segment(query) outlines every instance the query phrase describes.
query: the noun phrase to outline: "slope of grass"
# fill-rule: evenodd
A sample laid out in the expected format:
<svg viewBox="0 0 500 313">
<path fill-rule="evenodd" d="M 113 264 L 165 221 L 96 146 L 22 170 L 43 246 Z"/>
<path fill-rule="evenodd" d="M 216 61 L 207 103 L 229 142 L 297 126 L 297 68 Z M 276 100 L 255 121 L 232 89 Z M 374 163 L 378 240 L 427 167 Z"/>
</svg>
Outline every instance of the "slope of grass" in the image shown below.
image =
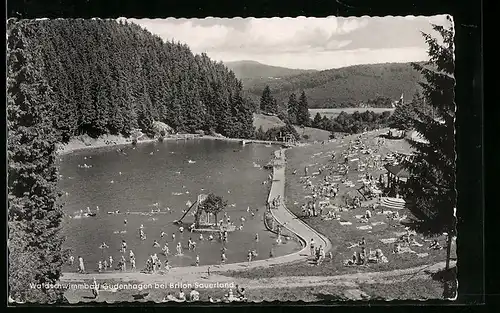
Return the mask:
<svg viewBox="0 0 500 313">
<path fill-rule="evenodd" d="M 301 142 L 305 142 L 324 141 L 329 140 L 330 132 L 324 130 L 308 127 L 302 128 L 298 126 L 294 126 L 297 131 L 301 137 Z M 256 130 L 261 126 L 264 132 L 271 128 L 280 127 L 285 126 L 285 123 L 275 116 L 266 116 L 268 115 L 254 113 L 253 124 Z"/>
<path fill-rule="evenodd" d="M 271 268 L 257 268 L 249 272 L 240 271 L 230 273 L 231 276 L 248 278 L 286 276 L 291 274 L 305 276 L 329 275 L 347 273 L 383 271 L 413 267 L 445 261 L 446 251 L 442 250 L 437 251 L 428 249 L 429 243 L 424 241 L 421 236 L 417 236 L 416 240 L 424 246 L 411 248 L 418 253 L 428 253 L 427 257 L 417 257 L 414 253 L 395 254 L 391 253 L 393 245 L 381 243 L 380 239 L 384 239 L 397 237 L 396 233 L 405 232 L 404 225 L 396 221 L 392 221 L 384 215 L 374 214 L 370 222 L 383 222 L 384 224 L 375 226 L 369 231 L 357 229 L 356 226 L 363 226 L 355 216 L 364 214 L 365 209 L 358 209 L 340 213 L 343 220 L 351 222 L 353 225 L 343 226 L 337 221 L 333 220 L 327 221 L 319 217 L 303 218 L 304 222 L 328 238 L 332 243 L 333 261 L 328 260 L 320 266 L 314 266 L 306 262 L 276 266 Z M 288 209 L 298 216 L 302 216 L 301 205 L 307 202 L 306 196 L 310 196 L 311 192 L 305 189 L 301 177 L 304 172 L 304 167 L 308 165 L 309 173 L 317 172 L 319 168 L 325 165 L 332 164 L 330 152 L 334 150 L 337 156 L 345 149 L 350 140 L 346 139 L 323 145 L 318 144 L 292 149 L 287 152 L 286 183 L 286 204 Z M 374 264 L 363 266 L 349 267 L 342 264 L 344 260 L 351 258 L 353 253 L 356 249 L 348 248 L 351 243 L 359 242 L 362 237 L 365 237 L 367 248 L 374 250 L 380 248 L 388 259 L 390 263 Z M 339 184 L 339 195 L 333 202 L 338 205 L 342 205 L 344 201 L 344 195 L 348 194 L 352 197 L 359 195 L 355 189 Z M 385 154 L 394 150 L 401 151 L 406 149 L 400 146 L 402 141 L 398 141 L 399 145 L 394 145 L 391 140 L 386 140 L 386 146 L 378 153 Z M 313 185 L 319 185 L 325 175 L 332 175 L 329 170 L 325 169 L 322 174 L 312 178 Z M 350 171 L 348 179 L 356 183 L 356 187 L 360 187 L 358 171 Z M 378 169 L 369 173 L 376 177 L 386 171 L 382 169 Z M 440 241 L 441 245 L 445 246 L 445 235 L 435 237 Z M 411 213 L 406 209 L 398 213 L 412 217 Z M 373 141 L 366 140 L 369 144 L 373 148 Z M 297 175 L 291 174 L 297 169 Z M 356 157 L 363 158 L 362 154 Z"/>
<path fill-rule="evenodd" d="M 262 127 L 262 128 L 264 132 L 271 128 L 280 127 L 285 126 L 285 123 L 275 116 L 266 116 L 268 115 L 254 113 L 253 116 L 253 124 L 256 130 Z"/>
<path fill-rule="evenodd" d="M 337 302 L 350 300 L 347 294 L 348 290 L 357 289 L 369 296 L 369 300 L 415 300 L 442 299 L 443 289 L 443 283 L 429 277 L 409 280 L 390 281 L 383 283 L 367 283 L 351 286 L 335 285 L 282 288 L 267 288 L 247 289 L 246 295 L 250 302 L 272 301 L 306 301 Z M 158 288 L 149 288 L 143 289 L 122 289 L 117 292 L 101 291 L 98 299 L 94 299 L 90 289 L 71 289 L 66 291 L 65 295 L 70 303 L 103 302 L 113 303 L 126 302 L 161 302 L 168 292 L 176 297 L 180 289 Z M 228 289 L 215 288 L 213 289 L 199 289 L 200 295 L 200 301 L 209 304 L 208 297 L 210 296 L 214 299 L 221 299 L 228 293 Z M 117 282 L 105 282 L 110 285 L 117 283 L 127 284 L 118 280 Z M 190 290 L 183 290 L 188 294 Z M 139 282 L 129 282 L 133 284 Z"/>
<path fill-rule="evenodd" d="M 315 128 L 307 127 L 302 128 L 298 126 L 294 126 L 296 130 L 301 137 L 301 141 L 304 142 L 312 142 L 316 141 L 318 142 L 322 141 L 326 141 L 330 139 L 330 134 L 332 134 L 328 131 L 323 130 Z"/>
</svg>

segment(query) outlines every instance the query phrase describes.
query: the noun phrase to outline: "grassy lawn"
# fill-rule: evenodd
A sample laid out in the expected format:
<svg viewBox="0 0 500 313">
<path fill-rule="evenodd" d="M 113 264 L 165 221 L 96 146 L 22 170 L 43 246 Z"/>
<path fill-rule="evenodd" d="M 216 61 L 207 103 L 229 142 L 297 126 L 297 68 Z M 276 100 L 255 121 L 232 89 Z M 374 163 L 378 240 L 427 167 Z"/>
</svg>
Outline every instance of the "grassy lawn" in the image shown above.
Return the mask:
<svg viewBox="0 0 500 313">
<path fill-rule="evenodd" d="M 286 124 L 277 117 L 275 116 L 266 116 L 268 115 L 254 113 L 253 118 L 253 124 L 256 130 L 262 127 L 263 131 L 265 132 L 268 130 L 272 128 L 285 126 Z"/>
<path fill-rule="evenodd" d="M 416 300 L 439 299 L 443 299 L 443 283 L 430 279 L 420 279 L 416 280 L 412 280 L 408 281 L 379 284 L 361 284 L 359 288 L 372 297 L 370 298 L 374 300 L 380 299 L 387 300 Z"/>
<path fill-rule="evenodd" d="M 294 275 L 331 275 L 348 273 L 382 271 L 406 268 L 435 263 L 445 260 L 446 250 L 428 250 L 430 243 L 423 240 L 422 236 L 417 236 L 416 241 L 424 245 L 422 247 L 412 246 L 411 248 L 415 253 L 392 254 L 393 244 L 384 244 L 379 239 L 397 238 L 399 233 L 405 232 L 404 226 L 399 222 L 388 219 L 385 215 L 373 214 L 370 222 L 381 222 L 385 224 L 373 226 L 371 230 L 360 230 L 355 227 L 364 225 L 354 216 L 365 214 L 366 207 L 347 212 L 341 212 L 341 218 L 352 223 L 352 225 L 341 226 L 338 220 L 325 221 L 320 217 L 303 218 L 305 222 L 330 239 L 332 246 L 333 261 L 326 260 L 321 266 L 312 265 L 305 262 L 276 266 L 269 268 L 258 268 L 251 271 L 242 271 L 226 273 L 230 276 L 249 278 L 268 277 Z M 348 138 L 345 140 L 332 143 L 311 145 L 306 147 L 296 148 L 287 151 L 286 205 L 294 214 L 301 216 L 301 205 L 307 201 L 306 196 L 310 195 L 310 189 L 305 189 L 300 177 L 304 172 L 304 167 L 309 165 L 309 174 L 317 172 L 318 168 L 332 164 L 330 152 L 334 150 L 338 157 L 348 144 Z M 353 252 L 360 248 L 347 248 L 353 243 L 359 242 L 363 236 L 365 238 L 367 250 L 381 249 L 388 259 L 388 263 L 349 267 L 343 265 L 343 261 L 352 257 Z M 344 201 L 342 195 L 349 194 L 353 196 L 359 194 L 356 190 L 360 185 L 357 171 L 350 171 L 348 179 L 357 184 L 353 189 L 339 183 L 339 193 L 332 203 L 340 204 Z M 321 174 L 311 179 L 315 186 L 320 183 L 325 175 L 335 175 L 326 168 Z M 404 149 L 404 141 L 400 140 L 398 142 L 386 141 L 387 145 L 392 149 L 396 148 L 400 151 Z M 375 178 L 386 170 L 375 169 L 371 172 Z M 434 237 L 439 240 L 441 245 L 445 247 L 445 236 Z M 383 148 L 377 153 L 384 154 L 391 150 Z M 418 257 L 417 254 L 428 252 L 428 256 Z M 363 140 L 370 144 L 374 142 L 374 138 Z M 410 212 L 400 212 L 400 216 L 405 215 L 411 216 Z M 360 153 L 356 158 L 365 158 Z M 294 170 L 298 170 L 296 175 L 291 174 Z"/>
<path fill-rule="evenodd" d="M 293 288 L 276 288 L 252 289 L 246 291 L 247 298 L 251 301 L 296 301 L 300 300 L 305 301 L 319 301 L 325 299 L 345 299 L 343 292 L 346 287 L 328 286 L 317 286 L 313 287 Z M 132 290 L 121 290 L 114 293 L 101 291 L 97 300 L 93 298 L 91 290 L 67 291 L 65 295 L 70 303 L 87 302 L 105 302 L 109 303 L 126 302 L 147 302 L 152 301 L 157 303 L 162 301 L 168 292 L 172 292 L 174 296 L 178 295 L 179 289 L 154 289 Z M 218 289 L 197 289 L 200 293 L 200 301 L 207 302 L 210 296 L 214 299 L 222 299 L 229 290 L 217 288 Z M 190 290 L 184 290 L 185 294 L 189 294 Z"/>
<path fill-rule="evenodd" d="M 331 138 L 330 137 L 331 132 L 315 128 L 307 127 L 302 128 L 298 126 L 294 126 L 294 127 L 301 138 L 300 142 L 314 142 L 327 141 Z"/>
<path fill-rule="evenodd" d="M 248 289 L 246 291 L 247 298 L 252 302 L 269 301 L 317 301 L 334 302 L 350 300 L 348 293 L 351 290 L 359 290 L 369 296 L 369 300 L 396 300 L 400 299 L 411 300 L 442 299 L 443 289 L 443 283 L 429 278 L 422 279 L 404 280 L 394 282 L 365 284 L 350 286 L 334 285 L 291 288 L 270 288 Z M 70 303 L 87 302 L 105 302 L 109 303 L 128 302 L 161 302 L 169 291 L 176 297 L 180 289 L 171 289 L 151 288 L 149 289 L 137 290 L 125 289 L 112 293 L 108 291 L 101 291 L 98 298 L 94 299 L 90 290 L 71 290 L 66 292 L 66 296 Z M 221 299 L 228 293 L 228 289 L 217 288 L 215 289 L 197 289 L 200 293 L 200 301 L 207 302 L 210 296 L 214 299 Z M 187 294 L 191 291 L 189 289 L 183 291 Z"/>
</svg>

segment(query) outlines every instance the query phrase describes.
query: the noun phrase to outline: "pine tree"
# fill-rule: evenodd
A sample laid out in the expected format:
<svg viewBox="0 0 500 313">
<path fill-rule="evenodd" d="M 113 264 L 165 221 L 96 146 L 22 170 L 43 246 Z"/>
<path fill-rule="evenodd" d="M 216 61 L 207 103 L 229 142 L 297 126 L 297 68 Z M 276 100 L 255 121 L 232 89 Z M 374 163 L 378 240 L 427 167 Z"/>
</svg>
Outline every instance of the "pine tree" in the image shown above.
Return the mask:
<svg viewBox="0 0 500 313">
<path fill-rule="evenodd" d="M 307 100 L 307 98 L 304 91 L 303 90 L 299 100 L 297 116 L 297 123 L 298 125 L 309 126 L 310 124 L 310 115 Z"/>
<path fill-rule="evenodd" d="M 274 114 L 278 114 L 279 112 L 279 107 L 278 103 L 276 99 L 272 97 L 271 100 L 270 105 L 268 109 L 268 112 Z"/>
<path fill-rule="evenodd" d="M 298 104 L 295 93 L 292 93 L 289 98 L 289 100 L 287 106 L 287 110 L 289 121 L 293 124 L 297 124 Z"/>
<path fill-rule="evenodd" d="M 238 130 L 233 136 L 237 138 L 252 138 L 255 132 L 255 128 L 253 124 L 253 115 L 252 110 L 250 107 L 250 103 L 244 99 L 241 94 L 241 90 L 238 90 L 233 100 L 233 107 L 235 110 L 234 114 L 235 122 L 238 126 Z"/>
<path fill-rule="evenodd" d="M 413 128 L 412 120 L 416 117 L 417 111 L 421 111 L 424 110 L 424 102 L 422 97 L 420 93 L 416 93 L 413 98 L 411 102 L 406 102 L 397 106 L 390 118 L 389 126 L 403 131 L 410 130 Z"/>
<path fill-rule="evenodd" d="M 454 91 L 455 80 L 453 75 L 454 71 L 453 28 L 448 29 L 441 26 L 433 25 L 433 29 L 439 33 L 442 38 L 442 44 L 428 34 L 423 34 L 425 40 L 429 46 L 429 54 L 430 60 L 425 66 L 414 64 L 415 69 L 421 72 L 426 81 L 421 83 L 426 104 L 433 108 L 433 113 L 419 111 L 412 121 L 414 127 L 429 143 L 410 141 L 416 152 L 414 160 L 406 164 L 411 173 L 409 184 L 410 195 L 415 201 L 415 206 L 426 213 L 426 217 L 420 226 L 423 231 L 434 233 L 448 232 L 448 246 L 447 269 L 449 265 L 449 259 L 451 239 L 455 233 L 455 223 L 454 210 L 456 203 L 455 176 L 455 156 L 454 122 L 455 114 Z"/>
<path fill-rule="evenodd" d="M 320 113 L 318 111 L 315 116 L 312 123 L 312 127 L 317 128 L 323 128 L 321 127 L 322 125 L 322 118 Z"/>
<path fill-rule="evenodd" d="M 220 62 L 214 62 L 205 55 L 195 57 L 186 45 L 172 42 L 165 42 L 135 24 L 112 21 L 81 20 L 67 20 L 33 21 L 36 30 L 27 35 L 34 45 L 39 46 L 42 52 L 43 74 L 52 89 L 57 111 L 54 118 L 57 132 L 65 143 L 73 136 L 87 134 L 95 137 L 109 132 L 129 136 L 132 130 L 138 126 L 138 114 L 141 109 L 148 119 L 164 121 L 179 132 L 215 129 L 230 131 L 232 122 L 239 123 L 237 134 L 243 133 L 243 124 L 248 126 L 247 133 L 252 133 L 252 118 L 245 109 L 231 110 L 231 101 L 240 90 L 240 81 Z M 277 102 L 270 97 L 266 105 L 270 112 L 277 113 Z M 149 100 L 145 99 L 144 93 L 148 94 Z M 146 102 L 146 107 L 140 104 Z"/>
<path fill-rule="evenodd" d="M 9 294 L 15 301 L 28 301 L 45 303 L 63 300 L 62 291 L 57 289 L 43 289 L 30 288 L 30 283 L 37 284 L 56 283 L 60 277 L 63 261 L 61 227 L 62 211 L 57 190 L 56 145 L 58 140 L 53 124 L 53 116 L 56 105 L 53 101 L 50 88 L 41 71 L 43 67 L 40 48 L 31 43 L 28 38 L 36 28 L 32 21 L 10 22 L 8 32 L 8 84 L 7 89 L 8 165 L 8 216 L 9 238 L 8 242 L 9 258 Z"/>
<path fill-rule="evenodd" d="M 151 107 L 152 105 L 150 97 L 145 88 L 144 87 L 142 96 L 138 104 L 138 126 L 146 135 L 151 136 L 153 135 L 153 118 L 151 112 Z"/>
</svg>

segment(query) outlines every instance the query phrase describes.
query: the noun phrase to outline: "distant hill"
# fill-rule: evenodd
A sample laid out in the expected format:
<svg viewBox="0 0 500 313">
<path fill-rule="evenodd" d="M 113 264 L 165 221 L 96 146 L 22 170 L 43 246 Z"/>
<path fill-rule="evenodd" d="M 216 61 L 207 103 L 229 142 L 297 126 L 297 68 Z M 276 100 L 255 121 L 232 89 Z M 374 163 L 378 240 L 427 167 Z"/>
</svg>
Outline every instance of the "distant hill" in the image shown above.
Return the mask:
<svg viewBox="0 0 500 313">
<path fill-rule="evenodd" d="M 418 83 L 421 79 L 421 74 L 414 70 L 410 63 L 387 63 L 383 64 L 358 65 L 336 69 L 305 73 L 274 79 L 257 79 L 243 81 L 244 89 L 254 102 L 259 102 L 264 86 L 269 85 L 273 96 L 280 102 L 286 102 L 290 94 L 294 91 L 298 96 L 303 89 L 307 93 L 309 108 L 326 108 L 355 107 L 377 97 L 386 97 L 397 101 L 403 93 L 406 100 L 411 99 L 416 91 L 420 89 Z"/>
<path fill-rule="evenodd" d="M 244 61 L 224 62 L 228 68 L 234 72 L 236 77 L 241 80 L 245 83 L 251 83 L 254 79 L 257 82 L 263 79 L 265 80 L 272 79 L 278 79 L 285 77 L 306 73 L 317 72 L 316 70 L 293 69 L 281 67 L 267 65 L 254 61 Z"/>
</svg>

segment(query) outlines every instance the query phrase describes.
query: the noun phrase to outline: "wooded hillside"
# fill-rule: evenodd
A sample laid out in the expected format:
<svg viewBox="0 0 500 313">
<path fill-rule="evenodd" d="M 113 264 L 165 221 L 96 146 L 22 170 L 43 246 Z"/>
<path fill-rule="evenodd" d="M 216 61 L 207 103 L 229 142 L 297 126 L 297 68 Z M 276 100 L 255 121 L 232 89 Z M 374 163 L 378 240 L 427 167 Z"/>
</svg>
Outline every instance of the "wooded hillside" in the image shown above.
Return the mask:
<svg viewBox="0 0 500 313">
<path fill-rule="evenodd" d="M 242 98 L 242 84 L 224 64 L 214 62 L 205 55 L 193 55 L 188 46 L 178 43 L 164 41 L 135 24 L 110 20 L 59 19 L 59 20 L 10 21 L 9 28 L 21 27 L 27 43 L 26 49 L 40 48 L 42 59 L 42 76 L 51 88 L 51 95 L 56 104 L 55 112 L 50 112 L 61 137 L 65 141 L 75 135 L 86 134 L 95 137 L 107 133 L 129 135 L 134 128 L 140 128 L 147 133 L 150 129 L 153 121 L 163 122 L 172 127 L 178 132 L 193 132 L 197 130 L 214 131 L 226 136 L 246 138 L 253 136 L 252 113 L 250 104 Z"/>
<path fill-rule="evenodd" d="M 278 79 L 282 77 L 292 76 L 304 73 L 318 72 L 314 70 L 294 69 L 263 64 L 255 61 L 235 61 L 233 62 L 225 62 L 226 66 L 232 70 L 237 78 L 241 79 L 244 85 L 248 82 L 257 79 L 262 79 L 267 80 L 272 79 Z"/>
<path fill-rule="evenodd" d="M 366 104 L 370 100 L 374 101 L 378 98 L 389 98 L 393 100 L 399 100 L 402 94 L 409 99 L 420 89 L 418 83 L 421 78 L 420 74 L 412 68 L 411 63 L 387 63 L 383 64 L 359 65 L 342 68 L 302 74 L 276 79 L 258 79 L 244 82 L 244 89 L 250 94 L 253 101 L 258 101 L 265 87 L 269 86 L 273 96 L 281 103 L 286 102 L 291 93 L 299 94 L 303 90 L 307 93 L 310 108 L 326 108 L 357 107 L 362 103 Z"/>
</svg>

